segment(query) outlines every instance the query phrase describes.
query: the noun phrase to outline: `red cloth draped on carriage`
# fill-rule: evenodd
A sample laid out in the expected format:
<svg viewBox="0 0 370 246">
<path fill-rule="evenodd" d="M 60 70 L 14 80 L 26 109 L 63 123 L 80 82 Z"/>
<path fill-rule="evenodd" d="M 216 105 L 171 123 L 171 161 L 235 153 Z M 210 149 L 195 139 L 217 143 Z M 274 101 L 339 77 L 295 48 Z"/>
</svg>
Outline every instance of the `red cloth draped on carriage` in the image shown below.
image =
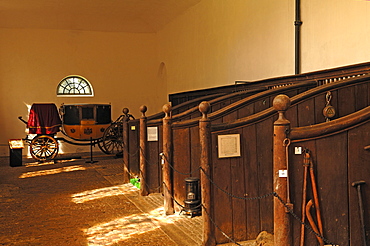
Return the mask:
<svg viewBox="0 0 370 246">
<path fill-rule="evenodd" d="M 27 124 L 28 129 L 29 127 L 29 134 L 54 134 L 58 132 L 59 128 L 62 124 L 56 105 L 52 103 L 42 104 L 36 103 L 32 105 L 29 115 L 29 118 Z"/>
</svg>

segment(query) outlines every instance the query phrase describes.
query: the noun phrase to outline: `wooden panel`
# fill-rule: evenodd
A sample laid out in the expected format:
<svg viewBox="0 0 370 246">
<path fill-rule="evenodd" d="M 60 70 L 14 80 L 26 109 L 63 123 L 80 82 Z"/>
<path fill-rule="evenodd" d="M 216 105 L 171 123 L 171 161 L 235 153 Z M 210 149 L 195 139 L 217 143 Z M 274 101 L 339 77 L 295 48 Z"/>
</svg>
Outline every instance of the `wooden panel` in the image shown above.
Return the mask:
<svg viewBox="0 0 370 246">
<path fill-rule="evenodd" d="M 272 162 L 273 140 L 273 120 L 271 116 L 270 118 L 258 123 L 256 127 L 257 135 L 257 148 L 256 146 L 257 154 L 258 174 L 259 182 L 259 186 L 258 190 L 260 195 L 264 195 L 273 192 L 272 180 L 273 182 Z M 267 198 L 260 200 L 261 226 L 260 231 L 265 230 L 269 232 L 273 232 L 273 197 L 267 197 Z"/>
<path fill-rule="evenodd" d="M 364 180 L 366 184 L 361 186 L 362 197 L 364 205 L 365 217 L 365 228 L 367 228 L 367 233 L 369 236 L 370 230 L 370 165 L 370 150 L 365 150 L 364 147 L 370 145 L 370 122 L 357 128 L 350 130 L 348 136 L 348 141 L 349 145 L 348 152 L 348 163 L 349 171 L 348 169 L 349 202 L 350 238 L 351 246 L 362 245 L 362 229 L 360 221 L 359 199 L 357 189 L 351 186 L 352 182 Z M 370 238 L 368 237 L 368 246 L 370 242 Z"/>
<path fill-rule="evenodd" d="M 231 197 L 219 189 L 212 185 L 213 194 L 214 220 L 216 224 L 222 231 L 228 235 L 232 235 L 232 204 Z M 227 192 L 231 194 L 231 186 L 230 163 L 230 158 L 224 158 L 218 159 L 217 148 L 212 148 L 212 162 L 213 168 L 212 177 L 213 181 L 218 187 Z M 220 230 L 215 229 L 215 236 L 217 243 L 225 243 L 229 240 L 224 236 Z M 212 134 L 212 142 L 217 144 L 217 134 Z"/>
<path fill-rule="evenodd" d="M 291 127 L 296 127 L 298 124 L 297 113 L 298 115 L 298 107 L 299 106 L 296 105 L 292 106 L 287 110 L 285 114 L 286 118 L 290 121 L 291 125 Z"/>
<path fill-rule="evenodd" d="M 199 136 L 199 126 L 194 127 L 190 128 L 190 139 L 191 144 L 190 148 L 191 153 L 190 158 L 191 156 L 191 167 L 190 172 L 192 173 L 191 176 L 200 178 L 200 174 L 199 170 L 200 166 L 200 162 L 201 150 Z"/>
<path fill-rule="evenodd" d="M 321 94 L 320 94 L 314 97 L 314 103 L 315 111 L 314 109 L 315 121 L 316 124 L 325 122 L 326 120 L 323 114 L 323 109 L 325 108 L 326 104 L 326 97 L 325 95 L 327 93 Z M 337 107 L 336 108 L 337 110 Z"/>
<path fill-rule="evenodd" d="M 291 201 L 294 207 L 294 213 L 300 218 L 302 218 L 303 184 L 304 176 L 304 169 L 303 154 L 294 154 L 295 150 L 295 147 L 301 147 L 302 151 L 306 149 L 310 150 L 312 153 L 316 153 L 316 141 L 304 141 L 306 142 L 292 143 L 290 147 L 289 162 L 290 186 L 291 197 Z M 300 221 L 292 217 L 291 219 L 293 227 L 293 245 L 300 245 L 301 227 Z M 306 201 L 304 207 L 310 199 L 313 199 L 310 178 L 309 174 L 307 172 L 306 179 L 307 183 L 306 190 Z M 305 239 L 313 237 L 312 236 L 311 232 L 304 228 Z M 306 218 L 305 223 L 309 224 Z M 311 245 L 306 243 L 305 245 Z"/>
<path fill-rule="evenodd" d="M 211 105 L 211 109 L 210 113 L 213 112 L 214 112 L 222 108 L 220 103 L 219 102 L 217 103 L 212 103 Z"/>
<path fill-rule="evenodd" d="M 257 162 L 256 129 L 256 124 L 243 128 L 243 134 L 241 138 L 242 144 L 242 154 L 243 164 L 245 172 L 245 189 L 244 193 L 246 198 L 253 198 L 258 197 L 263 194 L 259 193 L 259 167 Z M 261 228 L 260 213 L 261 213 L 259 208 L 260 204 L 260 199 L 255 199 L 253 200 L 246 200 L 246 239 L 252 239 L 256 238 Z"/>
<path fill-rule="evenodd" d="M 246 239 L 246 204 L 245 200 L 241 199 L 235 199 L 235 197 L 232 201 L 232 212 L 233 232 L 233 236 L 234 240 L 240 241 Z M 240 197 L 244 197 L 245 191 L 245 174 L 246 170 L 243 161 L 245 157 L 243 154 L 241 157 L 236 157 L 230 158 L 231 168 L 231 173 L 230 171 L 231 179 L 231 188 L 232 186 L 231 193 L 235 196 Z M 244 136 L 243 138 L 243 133 L 242 129 L 238 129 L 229 133 L 232 134 L 240 134 L 241 138 L 240 142 L 241 146 L 246 146 L 246 140 Z"/>
<path fill-rule="evenodd" d="M 150 193 L 159 192 L 161 183 L 160 180 L 160 172 L 161 168 L 159 152 L 159 142 L 157 141 L 148 141 L 147 144 L 147 154 L 146 158 L 147 176 L 147 181 L 148 189 Z"/>
<path fill-rule="evenodd" d="M 253 104 L 249 104 L 239 109 L 238 110 L 238 117 L 239 119 L 253 114 L 254 112 L 254 106 Z"/>
<path fill-rule="evenodd" d="M 261 111 L 270 107 L 270 97 L 268 97 L 263 99 L 262 99 L 255 102 L 254 104 L 254 108 L 255 110 L 253 111 L 257 112 Z"/>
<path fill-rule="evenodd" d="M 356 110 L 360 110 L 360 109 L 364 108 L 369 105 L 368 90 L 368 84 L 366 83 L 364 84 L 356 85 L 355 88 L 355 98 L 356 102 L 355 107 Z"/>
<path fill-rule="evenodd" d="M 355 102 L 355 91 L 354 86 L 350 86 L 352 87 L 348 87 L 341 89 L 338 90 L 338 117 L 341 117 L 349 114 L 354 112 L 356 103 Z"/>
<path fill-rule="evenodd" d="M 331 96 L 330 105 L 334 107 L 336 111 L 339 111 L 338 110 L 338 90 L 334 90 L 332 91 L 331 92 Z M 338 118 L 338 112 L 335 113 L 337 114 L 332 119 L 332 120 Z M 325 93 L 325 97 L 326 99 L 326 95 Z M 315 111 L 319 111 L 318 109 Z M 325 102 L 327 103 L 326 100 Z M 322 112 L 321 113 L 323 116 Z M 325 105 L 326 107 L 326 104 Z"/>
<path fill-rule="evenodd" d="M 191 175 L 187 175 L 190 171 L 190 136 L 189 129 L 173 129 L 173 162 L 172 164 L 175 170 L 173 173 L 173 179 L 174 197 L 181 205 L 186 198 L 185 179 L 187 177 Z"/>
<path fill-rule="evenodd" d="M 201 112 L 200 114 L 199 110 L 196 110 L 196 111 L 190 114 L 190 118 L 193 119 L 193 118 L 197 118 L 201 117 Z"/>
<path fill-rule="evenodd" d="M 299 91 L 296 89 L 295 90 L 291 90 L 284 93 L 285 94 L 289 97 L 291 98 L 292 97 L 298 94 Z"/>
<path fill-rule="evenodd" d="M 237 111 L 232 111 L 234 112 L 229 113 L 223 117 L 222 122 L 225 123 L 227 122 L 231 122 L 237 119 L 238 114 Z"/>
<path fill-rule="evenodd" d="M 314 163 L 316 170 L 316 179 L 320 200 L 320 204 L 323 221 L 324 232 L 324 237 L 342 246 L 347 246 L 349 241 L 348 214 L 348 201 L 347 197 L 348 191 L 347 175 L 348 171 L 347 166 L 347 133 L 343 133 L 337 135 L 317 140 L 316 144 L 317 148 L 317 153 L 312 153 L 317 156 L 314 159 Z"/>
<path fill-rule="evenodd" d="M 140 176 L 139 175 L 139 169 L 140 171 L 139 164 L 139 121 L 133 121 L 129 123 L 129 168 L 132 175 Z"/>
<path fill-rule="evenodd" d="M 298 105 L 297 116 L 299 116 L 295 118 L 298 118 L 298 125 L 296 126 L 306 126 L 310 125 L 315 124 L 315 113 L 314 115 L 315 106 L 314 99 L 312 98 L 308 100 L 306 100 Z M 294 126 L 292 123 L 292 127 Z"/>
</svg>

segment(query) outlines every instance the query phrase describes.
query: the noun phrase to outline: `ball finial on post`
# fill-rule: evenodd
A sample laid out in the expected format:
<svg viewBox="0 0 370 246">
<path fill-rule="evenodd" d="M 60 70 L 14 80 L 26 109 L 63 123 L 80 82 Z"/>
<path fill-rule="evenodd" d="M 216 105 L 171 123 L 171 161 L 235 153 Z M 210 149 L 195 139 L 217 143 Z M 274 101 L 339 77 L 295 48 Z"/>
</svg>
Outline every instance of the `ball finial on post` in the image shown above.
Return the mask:
<svg viewBox="0 0 370 246">
<path fill-rule="evenodd" d="M 273 107 L 278 111 L 286 111 L 290 106 L 291 102 L 290 98 L 287 95 L 281 94 L 275 97 L 273 101 Z"/>
<path fill-rule="evenodd" d="M 202 118 L 204 119 L 207 118 L 207 115 L 210 110 L 211 107 L 210 106 L 209 102 L 205 101 L 204 101 L 200 103 L 199 106 L 199 110 L 202 114 Z"/>
<path fill-rule="evenodd" d="M 285 118 L 285 111 L 289 108 L 291 104 L 291 100 L 290 99 L 287 95 L 281 94 L 275 97 L 273 101 L 273 105 L 274 109 L 278 111 L 279 115 L 279 117 L 275 124 L 287 124 L 291 123 Z"/>
<path fill-rule="evenodd" d="M 142 117 L 145 117 L 145 114 L 147 110 L 147 106 L 143 105 L 142 106 L 141 105 L 139 109 L 142 114 Z"/>
<path fill-rule="evenodd" d="M 127 115 L 129 113 L 129 109 L 127 108 L 123 108 L 122 112 L 123 112 L 124 115 Z"/>
<path fill-rule="evenodd" d="M 171 105 L 167 103 L 168 104 L 163 105 L 162 109 L 165 114 L 165 117 L 169 117 L 172 110 L 172 106 Z"/>
</svg>

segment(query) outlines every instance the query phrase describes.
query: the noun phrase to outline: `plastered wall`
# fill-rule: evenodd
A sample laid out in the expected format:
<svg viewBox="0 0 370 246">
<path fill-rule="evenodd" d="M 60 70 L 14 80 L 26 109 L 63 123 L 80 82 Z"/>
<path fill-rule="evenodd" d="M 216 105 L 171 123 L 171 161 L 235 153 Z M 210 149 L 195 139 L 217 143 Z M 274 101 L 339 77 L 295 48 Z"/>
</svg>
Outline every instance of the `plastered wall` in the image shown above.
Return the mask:
<svg viewBox="0 0 370 246">
<path fill-rule="evenodd" d="M 62 103 L 111 103 L 113 120 L 121 114 L 123 108 L 127 107 L 134 116 L 140 117 L 139 107 L 143 104 L 148 105 L 148 114 L 158 112 L 167 100 L 165 88 L 163 81 L 159 76 L 160 64 L 157 59 L 157 43 L 155 34 L 139 34 L 69 31 L 54 30 L 0 29 L 0 89 L 0 112 L 2 116 L 0 123 L 0 155 L 9 155 L 8 139 L 25 138 L 25 125 L 17 119 L 19 115 L 28 120 L 28 105 L 35 103 L 54 103 L 58 106 Z M 67 75 L 80 75 L 86 78 L 92 85 L 95 93 L 95 97 L 77 97 L 69 98 L 56 96 L 56 89 L 59 82 Z M 66 144 L 66 151 L 82 151 L 81 147 L 71 148 Z"/>
<path fill-rule="evenodd" d="M 20 115 L 27 116 L 27 105 L 36 102 L 54 102 L 58 105 L 62 103 L 83 102 L 112 103 L 114 117 L 119 115 L 123 107 L 128 107 L 135 116 L 139 117 L 138 107 L 145 103 L 148 107 L 148 115 L 160 111 L 163 104 L 167 102 L 167 94 L 197 89 L 233 84 L 237 80 L 252 81 L 265 78 L 294 74 L 294 38 L 295 0 L 202 0 L 156 33 L 143 34 L 49 30 L 0 29 L 0 112 L 2 116 L 0 123 L 0 155 L 8 155 L 7 139 L 24 137 L 25 126 L 16 118 Z M 302 51 L 301 72 L 306 72 L 370 61 L 370 1 L 362 0 L 302 0 L 301 17 L 303 24 L 301 28 L 301 45 Z M 84 76 L 92 83 L 95 93 L 95 98 L 57 98 L 55 92 L 57 84 L 63 77 L 75 74 Z"/>
<path fill-rule="evenodd" d="M 232 84 L 237 80 L 243 80 L 250 81 L 277 76 L 294 74 L 295 70 L 294 64 L 295 10 L 295 0 L 202 0 L 202 1 L 175 20 L 158 33 L 159 38 L 160 60 L 166 64 L 168 85 L 168 92 L 173 93 L 196 89 Z M 306 72 L 370 61 L 370 1 L 362 0 L 301 0 L 301 19 L 304 23 L 301 27 L 301 72 Z"/>
</svg>

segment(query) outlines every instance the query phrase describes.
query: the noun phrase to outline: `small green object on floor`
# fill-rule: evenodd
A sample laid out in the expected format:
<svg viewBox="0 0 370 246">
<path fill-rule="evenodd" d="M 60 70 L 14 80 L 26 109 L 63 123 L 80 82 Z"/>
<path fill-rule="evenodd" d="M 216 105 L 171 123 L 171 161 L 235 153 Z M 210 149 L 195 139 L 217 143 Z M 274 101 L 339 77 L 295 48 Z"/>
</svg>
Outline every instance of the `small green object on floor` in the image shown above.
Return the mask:
<svg viewBox="0 0 370 246">
<path fill-rule="evenodd" d="M 140 188 L 140 180 L 137 178 L 133 178 L 135 179 L 130 179 L 130 183 L 137 187 L 139 190 Z"/>
</svg>

